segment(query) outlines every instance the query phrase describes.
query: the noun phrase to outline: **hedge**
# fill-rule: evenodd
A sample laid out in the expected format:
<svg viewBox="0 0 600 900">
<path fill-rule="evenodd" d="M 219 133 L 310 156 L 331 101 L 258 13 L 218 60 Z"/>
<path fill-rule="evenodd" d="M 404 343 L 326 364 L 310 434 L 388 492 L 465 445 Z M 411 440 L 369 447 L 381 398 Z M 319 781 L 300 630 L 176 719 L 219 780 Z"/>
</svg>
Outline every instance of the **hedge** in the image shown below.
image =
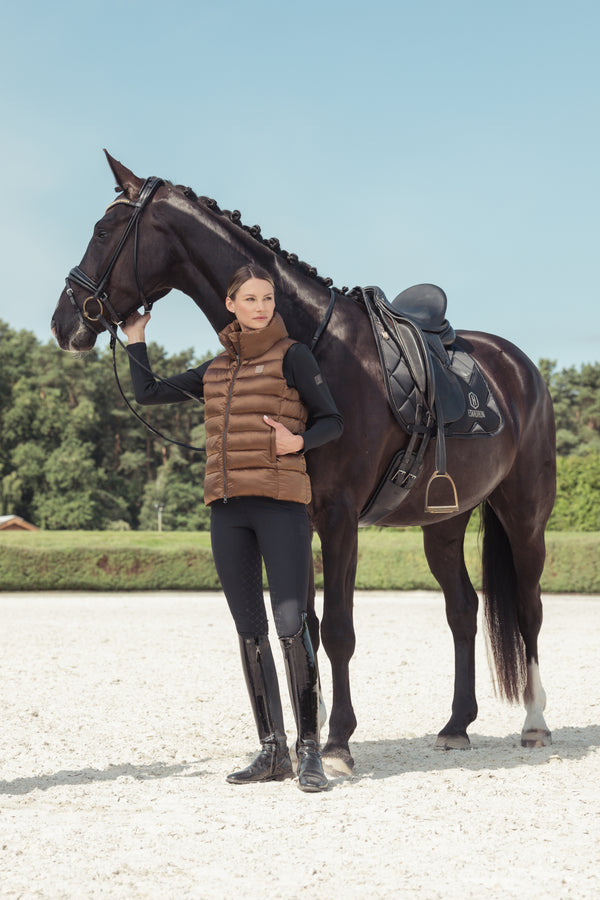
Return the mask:
<svg viewBox="0 0 600 900">
<path fill-rule="evenodd" d="M 0 532 L 0 591 L 93 591 L 220 590 L 212 559 L 209 535 L 204 532 Z M 439 590 L 426 562 L 419 529 L 366 529 L 359 531 L 359 549 L 356 588 L 363 590 Z M 548 532 L 547 537 L 547 559 L 542 582 L 542 591 L 560 593 L 600 593 L 600 532 L 584 533 Z M 481 586 L 481 566 L 478 534 L 466 533 L 465 556 L 471 579 L 478 590 Z M 323 587 L 321 552 L 319 542 L 314 540 L 315 575 L 317 588 Z"/>
</svg>

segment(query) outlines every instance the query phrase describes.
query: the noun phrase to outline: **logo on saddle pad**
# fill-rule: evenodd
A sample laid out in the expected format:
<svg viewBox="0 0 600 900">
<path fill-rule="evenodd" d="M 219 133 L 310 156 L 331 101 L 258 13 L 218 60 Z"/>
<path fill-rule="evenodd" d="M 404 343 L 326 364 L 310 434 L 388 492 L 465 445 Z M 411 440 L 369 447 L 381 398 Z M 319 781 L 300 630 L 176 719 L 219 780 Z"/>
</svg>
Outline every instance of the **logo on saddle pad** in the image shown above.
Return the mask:
<svg viewBox="0 0 600 900">
<path fill-rule="evenodd" d="M 485 418 L 485 412 L 479 409 L 480 402 L 478 397 L 472 390 L 468 395 L 468 400 L 471 408 L 467 410 L 467 415 L 471 418 Z"/>
</svg>

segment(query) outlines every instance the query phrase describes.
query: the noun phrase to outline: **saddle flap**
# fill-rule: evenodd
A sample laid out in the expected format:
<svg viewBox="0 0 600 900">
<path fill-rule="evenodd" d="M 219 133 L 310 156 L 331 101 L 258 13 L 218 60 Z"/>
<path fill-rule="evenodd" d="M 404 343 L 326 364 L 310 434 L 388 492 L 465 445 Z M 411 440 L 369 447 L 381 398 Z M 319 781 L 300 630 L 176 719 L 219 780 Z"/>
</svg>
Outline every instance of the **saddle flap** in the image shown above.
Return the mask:
<svg viewBox="0 0 600 900">
<path fill-rule="evenodd" d="M 428 376 L 428 352 L 418 334 L 410 324 L 395 322 L 394 331 L 399 342 L 404 361 L 408 368 L 417 388 L 430 404 L 434 401 L 431 392 L 431 380 Z"/>
<path fill-rule="evenodd" d="M 452 423 L 457 421 L 465 414 L 466 406 L 465 396 L 457 377 L 442 361 L 432 354 L 432 363 L 434 371 L 435 389 L 435 402 L 436 410 L 442 414 L 444 423 Z"/>
</svg>

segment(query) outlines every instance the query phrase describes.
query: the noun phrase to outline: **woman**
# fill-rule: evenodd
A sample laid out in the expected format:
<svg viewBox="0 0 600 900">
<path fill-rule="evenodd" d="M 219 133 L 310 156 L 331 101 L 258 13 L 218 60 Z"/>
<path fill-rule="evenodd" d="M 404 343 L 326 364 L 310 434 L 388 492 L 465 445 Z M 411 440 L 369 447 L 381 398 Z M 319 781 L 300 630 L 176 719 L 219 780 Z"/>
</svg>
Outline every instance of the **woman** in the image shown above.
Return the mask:
<svg viewBox="0 0 600 900">
<path fill-rule="evenodd" d="M 289 338 L 282 318 L 275 310 L 274 282 L 268 272 L 253 264 L 239 268 L 232 277 L 225 302 L 235 320 L 218 335 L 225 352 L 199 367 L 172 378 L 164 385 L 135 363 L 136 359 L 149 369 L 145 343 L 145 327 L 151 315 L 135 313 L 122 326 L 130 344 L 130 369 L 136 401 L 143 404 L 180 402 L 185 399 L 171 384 L 205 400 L 206 453 L 205 502 L 211 509 L 211 542 L 215 564 L 238 634 L 243 669 L 262 749 L 250 766 L 227 777 L 228 783 L 241 784 L 287 778 L 293 775 L 284 726 L 278 682 L 270 645 L 262 584 L 262 559 L 266 569 L 275 625 L 282 648 L 297 732 L 298 784 L 303 791 L 320 791 L 328 788 L 321 761 L 318 721 L 319 691 L 318 669 L 306 622 L 306 611 L 311 561 L 311 531 L 306 507 L 312 496 L 303 454 L 341 435 L 343 422 L 309 348 Z"/>
</svg>

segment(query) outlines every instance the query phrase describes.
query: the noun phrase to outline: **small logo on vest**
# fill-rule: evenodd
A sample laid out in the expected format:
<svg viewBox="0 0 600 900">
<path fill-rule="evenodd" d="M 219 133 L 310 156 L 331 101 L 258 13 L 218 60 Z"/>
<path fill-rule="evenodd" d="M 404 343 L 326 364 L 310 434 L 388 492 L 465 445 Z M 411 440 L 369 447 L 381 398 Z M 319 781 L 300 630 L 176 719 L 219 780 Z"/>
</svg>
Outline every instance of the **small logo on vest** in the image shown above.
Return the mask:
<svg viewBox="0 0 600 900">
<path fill-rule="evenodd" d="M 257 365 L 255 368 L 255 374 L 261 374 L 264 370 L 264 365 Z"/>
<path fill-rule="evenodd" d="M 319 386 L 323 383 L 323 379 L 321 375 L 322 374 L 318 374 L 314 376 L 315 383 Z"/>
</svg>

